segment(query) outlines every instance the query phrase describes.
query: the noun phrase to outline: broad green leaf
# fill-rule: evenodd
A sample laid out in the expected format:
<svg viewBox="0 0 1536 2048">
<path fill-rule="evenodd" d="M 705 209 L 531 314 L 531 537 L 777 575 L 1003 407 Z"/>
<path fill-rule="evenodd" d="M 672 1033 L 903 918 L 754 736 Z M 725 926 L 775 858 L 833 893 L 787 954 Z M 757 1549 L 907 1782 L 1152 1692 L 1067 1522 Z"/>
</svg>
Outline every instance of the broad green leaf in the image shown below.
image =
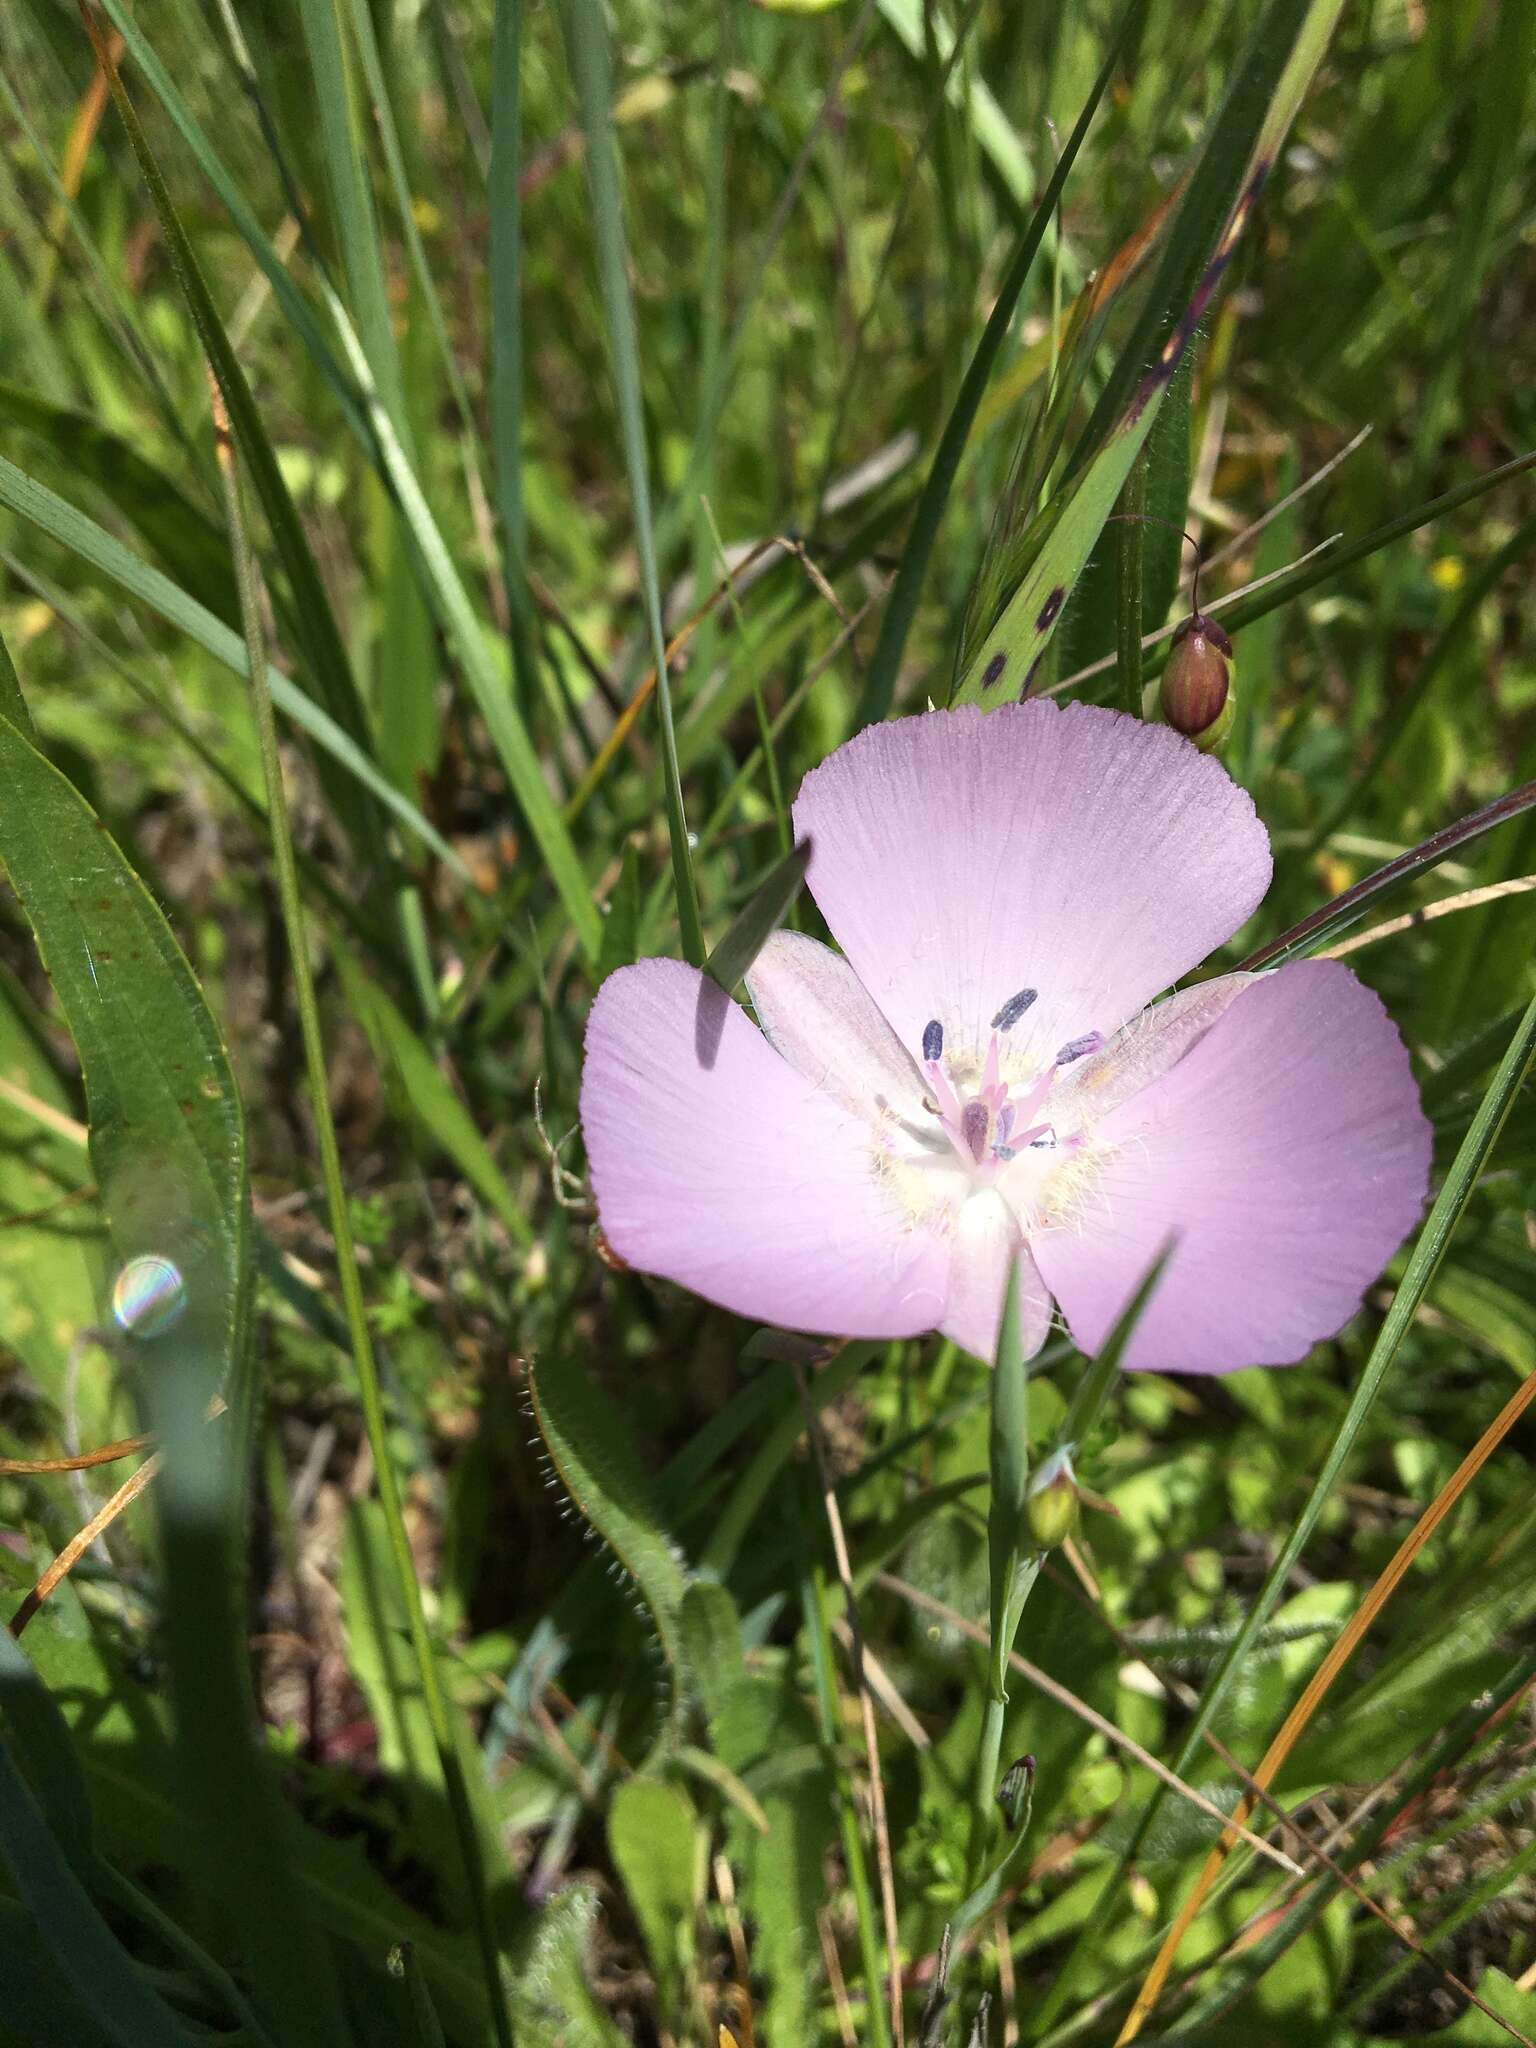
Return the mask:
<svg viewBox="0 0 1536 2048">
<path fill-rule="evenodd" d="M 86 1156 L 79 1145 L 14 1100 L 0 1099 L 0 1293 L 0 1322 L 7 1348 L 23 1362 L 57 1414 L 66 1413 L 65 1372 L 74 1346 L 102 1309 L 105 1293 L 99 1228 L 92 1209 L 77 1199 L 91 1181 Z M 0 1076 L 48 1111 L 72 1122 L 74 1108 L 53 1064 L 22 1016 L 17 993 L 0 981 Z M 116 1398 L 113 1377 L 98 1354 L 84 1359 L 74 1387 L 75 1412 L 82 1443 L 107 1442 Z"/>
<path fill-rule="evenodd" d="M 85 1781 L 68 1726 L 50 1690 L 8 1627 L 0 1627 L 0 1725 L 63 1854 L 78 1870 L 87 1860 L 91 1843 L 91 1813 Z"/>
<path fill-rule="evenodd" d="M 156 1489 L 163 1535 L 166 1642 L 187 1784 L 226 1825 L 204 1844 L 207 1872 L 243 1926 L 261 2002 L 270 1995 L 274 2015 L 304 2012 L 318 2045 L 344 2040 L 326 1975 L 293 1911 L 275 1838 L 276 1814 L 266 1777 L 252 1767 L 252 1718 L 240 1607 L 244 1463 L 253 1404 L 248 1341 L 250 1216 L 243 1113 L 225 1047 L 162 913 L 83 799 L 14 724 L 0 718 L 0 855 L 29 921 L 80 1058 L 89 1113 L 91 1159 L 120 1272 L 113 1297 L 119 1320 L 138 1353 L 145 1408 L 165 1461 Z"/>
<path fill-rule="evenodd" d="M 139 1972 L 96 1909 L 64 1855 L 4 1742 L 0 1739 L 0 1858 L 9 1868 L 13 1882 L 76 1996 L 116 2048 L 189 2048 L 189 2040 L 170 2010 Z"/>
<path fill-rule="evenodd" d="M 592 1989 L 592 1972 L 589 1958 L 596 1915 L 596 1896 L 588 1886 L 572 1886 L 551 1899 L 535 1924 L 532 1937 L 516 1960 L 512 2009 L 519 2043 L 525 2048 L 628 2048 L 627 2039 L 603 2010 Z"/>
<path fill-rule="evenodd" d="M 681 1606 L 691 1578 L 687 1566 L 661 1523 L 640 1457 L 624 1416 L 569 1351 L 551 1349 L 530 1365 L 529 1382 L 535 1421 L 562 1487 L 584 1519 L 611 1549 L 645 1603 L 655 1627 L 672 1686 L 672 1701 L 658 1737 L 658 1749 L 665 1747 L 675 1732 L 687 1684 L 678 1625 Z"/>
<path fill-rule="evenodd" d="M 5 1989 L 6 2048 L 84 2048 L 118 2048 L 114 2038 L 101 2027 L 71 1989 L 25 1908 L 0 1896 L 0 1950 L 8 1964 Z"/>
<path fill-rule="evenodd" d="M 686 1992 L 695 1970 L 697 1917 L 700 1908 L 706 1839 L 690 1801 L 678 1786 L 661 1779 L 635 1776 L 617 1789 L 608 1813 L 608 1839 L 615 1866 L 643 1935 L 657 1981 L 659 2020 L 681 2034 L 686 2028 Z"/>
</svg>

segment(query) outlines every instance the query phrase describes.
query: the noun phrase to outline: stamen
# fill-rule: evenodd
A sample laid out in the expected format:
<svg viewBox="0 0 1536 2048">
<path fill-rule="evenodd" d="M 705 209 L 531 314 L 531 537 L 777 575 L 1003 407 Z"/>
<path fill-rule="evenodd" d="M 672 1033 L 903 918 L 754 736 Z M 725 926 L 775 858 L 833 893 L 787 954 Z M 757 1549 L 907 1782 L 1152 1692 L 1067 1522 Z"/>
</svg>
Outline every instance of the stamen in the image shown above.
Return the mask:
<svg viewBox="0 0 1536 2048">
<path fill-rule="evenodd" d="M 991 1123 L 991 1113 L 984 1101 L 974 1099 L 965 1105 L 961 1121 L 962 1135 L 976 1163 L 980 1164 L 985 1156 Z"/>
<path fill-rule="evenodd" d="M 961 1103 L 938 1061 L 928 1061 L 925 1067 L 932 1095 L 937 1104 L 937 1111 L 941 1119 L 953 1123 L 958 1123 L 961 1115 Z"/>
<path fill-rule="evenodd" d="M 925 1061 L 934 1062 L 942 1057 L 944 1038 L 942 1026 L 939 1020 L 933 1019 L 928 1022 L 924 1028 L 922 1044 Z"/>
<path fill-rule="evenodd" d="M 1017 992 L 1002 1005 L 991 1021 L 991 1028 L 998 1031 L 1005 1031 L 1011 1028 L 1037 1000 L 1038 991 L 1033 988 L 1026 988 Z"/>
<path fill-rule="evenodd" d="M 1100 1032 L 1094 1031 L 1070 1041 L 1057 1051 L 1053 1065 L 1064 1066 L 1100 1049 L 1104 1040 Z"/>
</svg>

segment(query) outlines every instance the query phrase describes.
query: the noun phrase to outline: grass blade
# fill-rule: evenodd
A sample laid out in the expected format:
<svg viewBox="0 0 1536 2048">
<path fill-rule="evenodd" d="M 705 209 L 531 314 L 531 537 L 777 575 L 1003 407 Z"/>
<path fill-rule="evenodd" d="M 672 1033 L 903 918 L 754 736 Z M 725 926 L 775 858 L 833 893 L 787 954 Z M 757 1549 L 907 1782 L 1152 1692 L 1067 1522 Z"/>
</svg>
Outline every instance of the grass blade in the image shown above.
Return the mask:
<svg viewBox="0 0 1536 2048">
<path fill-rule="evenodd" d="M 895 583 L 888 598 L 877 643 L 855 721 L 860 726 L 886 717 L 891 709 L 899 667 L 940 525 L 983 394 L 1009 329 L 1018 300 L 1053 219 L 1061 195 L 1123 47 L 1146 0 L 1131 0 L 1050 180 L 1021 237 L 959 391 L 923 487 Z"/>
<path fill-rule="evenodd" d="M 286 318 L 334 394 L 355 436 L 372 462 L 378 460 L 356 394 L 324 334 L 314 309 L 296 286 L 289 271 L 244 196 L 240 184 L 220 158 L 138 22 L 122 0 L 96 0 L 207 179 L 260 268 Z"/>
<path fill-rule="evenodd" d="M 1342 0 L 1271 0 L 1239 64 L 1178 210 L 1140 321 L 1120 357 L 1076 451 L 1077 467 L 1040 518 L 1044 544 L 999 618 L 984 638 L 951 701 L 960 704 L 1006 701 L 1029 689 L 1069 592 L 1083 568 L 1143 444 L 1185 353 L 1227 270 L 1277 152 L 1342 9 Z"/>
<path fill-rule="evenodd" d="M 8 460 L 0 456 L 0 502 L 43 531 L 188 636 L 236 674 L 246 675 L 246 650 L 239 636 L 160 571 L 143 561 L 107 531 Z M 359 745 L 309 696 L 276 668 L 269 666 L 266 680 L 275 702 L 290 720 L 313 739 L 317 747 L 343 767 L 465 883 L 471 880 L 466 864 L 412 801 L 394 788 Z"/>
<path fill-rule="evenodd" d="M 384 991 L 370 981 L 347 953 L 338 951 L 335 956 L 352 1008 L 361 1021 L 379 1060 L 394 1070 L 413 1117 L 452 1160 L 481 1197 L 500 1218 L 516 1245 L 527 1251 L 534 1241 L 530 1224 L 475 1123 L 424 1044 Z"/>
<path fill-rule="evenodd" d="M 525 715 L 536 694 L 533 608 L 527 580 L 527 521 L 523 490 L 524 352 L 522 322 L 522 213 L 521 209 L 523 0 L 497 0 L 493 28 L 492 147 L 490 170 L 490 395 L 496 504 L 500 522 L 503 576 L 516 678 Z"/>
<path fill-rule="evenodd" d="M 1335 1640 L 1253 1772 L 1252 1789 L 1245 1792 L 1234 1811 L 1235 1821 L 1245 1822 L 1291 1753 L 1319 1705 L 1406 1574 L 1420 1550 L 1454 1506 L 1493 1451 L 1536 1396 L 1535 1373 L 1523 1381 L 1405 1537 L 1340 1636 Z M 1235 1834 L 1224 1834 L 1212 1851 L 1168 1933 L 1148 1975 L 1131 2017 L 1150 2011 L 1171 1968 L 1185 1933 L 1194 1921 L 1236 1838 Z M 1534 1033 L 1524 1067 L 1528 1070 L 1536 1044 Z M 1379 1984 L 1371 1985 L 1371 1996 L 1379 1994 Z"/>
<path fill-rule="evenodd" d="M 235 449 L 224 419 L 215 417 L 269 812 L 276 876 L 300 1022 L 306 1068 L 346 1322 L 367 1434 L 374 1456 L 379 1499 L 399 1601 L 405 1613 L 421 1699 L 431 1729 L 472 1910 L 495 2036 L 500 2048 L 512 2048 L 510 2021 L 502 1986 L 497 1933 L 469 1791 L 429 1628 L 405 1519 L 403 1493 L 393 1457 L 381 1381 L 369 1327 L 338 1143 L 329 1104 L 329 1082 L 271 696 L 266 687 L 267 668 L 256 566 L 247 541 Z"/>
<path fill-rule="evenodd" d="M 342 25 L 335 0 L 301 0 L 299 9 L 312 72 L 321 142 L 348 291 L 357 327 L 378 390 L 402 439 L 407 438 L 401 367 L 389 303 L 368 166 L 358 131 L 354 92 Z"/>
<path fill-rule="evenodd" d="M 629 284 L 619 162 L 611 115 L 612 85 L 608 32 L 600 0 L 562 0 L 561 17 L 587 141 L 587 164 L 602 293 L 608 327 L 609 349 L 624 446 L 643 597 L 656 675 L 656 694 L 663 763 L 663 785 L 683 956 L 693 966 L 704 965 L 705 948 L 679 771 L 662 614 L 640 386 L 638 349 Z"/>
<path fill-rule="evenodd" d="M 154 207 L 201 343 L 216 376 L 245 462 L 248 466 L 293 597 L 293 621 L 308 672 L 330 717 L 362 751 L 372 754 L 367 718 L 339 629 L 310 548 L 253 395 L 215 307 L 194 252 L 95 15 L 88 3 L 83 16 Z M 329 778 L 349 828 L 363 845 L 381 849 L 380 825 L 373 807 L 360 802 L 353 784 L 332 774 Z"/>
<path fill-rule="evenodd" d="M 329 304 L 350 367 L 356 376 L 392 489 L 418 551 L 433 604 L 505 770 L 513 795 L 561 898 L 587 959 L 595 961 L 600 950 L 602 921 L 575 847 L 545 780 L 529 731 L 488 651 L 486 635 L 407 454 L 374 387 L 364 351 L 343 306 L 332 296 Z"/>
</svg>

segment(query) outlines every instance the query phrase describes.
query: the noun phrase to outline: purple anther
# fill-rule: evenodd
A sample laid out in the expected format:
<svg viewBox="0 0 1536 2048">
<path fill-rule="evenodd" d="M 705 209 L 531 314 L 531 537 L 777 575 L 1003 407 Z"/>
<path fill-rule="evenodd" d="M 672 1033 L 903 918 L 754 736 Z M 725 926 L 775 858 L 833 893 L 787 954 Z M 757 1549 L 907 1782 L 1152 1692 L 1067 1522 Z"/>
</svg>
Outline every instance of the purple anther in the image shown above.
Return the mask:
<svg viewBox="0 0 1536 2048">
<path fill-rule="evenodd" d="M 934 1019 L 928 1022 L 924 1029 L 922 1042 L 924 1059 L 931 1062 L 939 1060 L 943 1053 L 944 1035 L 940 1020 Z"/>
<path fill-rule="evenodd" d="M 1011 1028 L 1037 1000 L 1038 990 L 1025 987 L 1008 999 L 999 1009 L 991 1021 L 991 1029 L 1005 1031 Z"/>
<path fill-rule="evenodd" d="M 962 1135 L 975 1161 L 980 1164 L 985 1156 L 991 1124 L 991 1115 L 986 1103 L 978 1099 L 972 1099 L 964 1108 L 961 1121 Z"/>
<path fill-rule="evenodd" d="M 995 1149 L 1001 1150 L 1007 1143 L 1011 1133 L 1015 1118 L 1015 1106 L 1011 1103 L 1005 1103 L 997 1115 L 997 1145 Z"/>
<path fill-rule="evenodd" d="M 1058 1050 L 1053 1064 L 1059 1067 L 1067 1065 L 1099 1049 L 1103 1042 L 1101 1033 L 1095 1031 L 1070 1041 Z"/>
</svg>

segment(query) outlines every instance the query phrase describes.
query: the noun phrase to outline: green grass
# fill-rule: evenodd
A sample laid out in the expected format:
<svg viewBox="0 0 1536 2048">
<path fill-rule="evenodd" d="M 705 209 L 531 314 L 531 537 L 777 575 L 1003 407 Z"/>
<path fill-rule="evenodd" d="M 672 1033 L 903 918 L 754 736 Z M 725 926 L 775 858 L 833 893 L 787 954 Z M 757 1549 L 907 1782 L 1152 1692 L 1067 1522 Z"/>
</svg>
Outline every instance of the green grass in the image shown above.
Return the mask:
<svg viewBox="0 0 1536 2048">
<path fill-rule="evenodd" d="M 981 694 L 990 664 L 1104 704 L 1158 674 L 1190 588 L 1173 535 L 1104 522 L 1138 494 L 1215 556 L 1199 596 L 1235 636 L 1236 720 L 1224 752 L 1273 836 L 1275 886 L 1232 954 L 1290 955 L 1536 869 L 1536 412 L 1529 376 L 1536 8 L 1478 0 L 1030 6 L 849 0 L 819 12 L 730 1 L 101 5 L 97 34 L 122 68 L 115 102 L 73 7 L 23 0 L 0 13 L 0 862 L 0 1574 L 11 1613 L 145 1453 L 77 1472 L 20 1470 L 153 1430 L 168 1462 L 0 1653 L 0 2043 L 569 2048 L 737 2043 L 1112 2043 L 1218 1832 L 1207 1814 L 997 1658 L 1005 1643 L 1224 1809 L 1417 1516 L 1536 1360 L 1536 1115 L 1529 1080 L 1536 890 L 1412 924 L 1350 957 L 1402 1026 L 1436 1127 L 1436 1208 L 1349 1328 L 1296 1369 L 1198 1381 L 1094 1374 L 1062 1339 L 997 1381 L 939 1341 L 848 1347 L 827 1362 L 602 1261 L 574 1128 L 585 1015 L 603 974 L 653 953 L 693 958 L 730 987 L 776 920 L 813 921 L 784 812 L 804 773 L 867 719 Z M 1331 2048 L 1536 2039 L 1530 1747 L 1536 1564 L 1527 1420 L 1482 1468 L 1279 1772 L 1284 1864 L 1235 1848 L 1141 2038 Z M 1013 1513 L 1033 1471 L 1064 1441 L 1091 1494 L 1074 1559 L 1019 1550 Z M 113 1276 L 174 1237 L 191 1307 L 167 1334 L 113 1324 Z M 985 1782 L 1027 1750 L 1037 1762 L 1023 1838 L 991 1821 Z M 240 517 L 220 486 L 209 366 L 232 418 Z M 885 1827 L 875 1830 L 854 1642 L 872 1693 Z M 899 1595 L 901 1583 L 999 1635 L 990 1653 Z"/>
</svg>

